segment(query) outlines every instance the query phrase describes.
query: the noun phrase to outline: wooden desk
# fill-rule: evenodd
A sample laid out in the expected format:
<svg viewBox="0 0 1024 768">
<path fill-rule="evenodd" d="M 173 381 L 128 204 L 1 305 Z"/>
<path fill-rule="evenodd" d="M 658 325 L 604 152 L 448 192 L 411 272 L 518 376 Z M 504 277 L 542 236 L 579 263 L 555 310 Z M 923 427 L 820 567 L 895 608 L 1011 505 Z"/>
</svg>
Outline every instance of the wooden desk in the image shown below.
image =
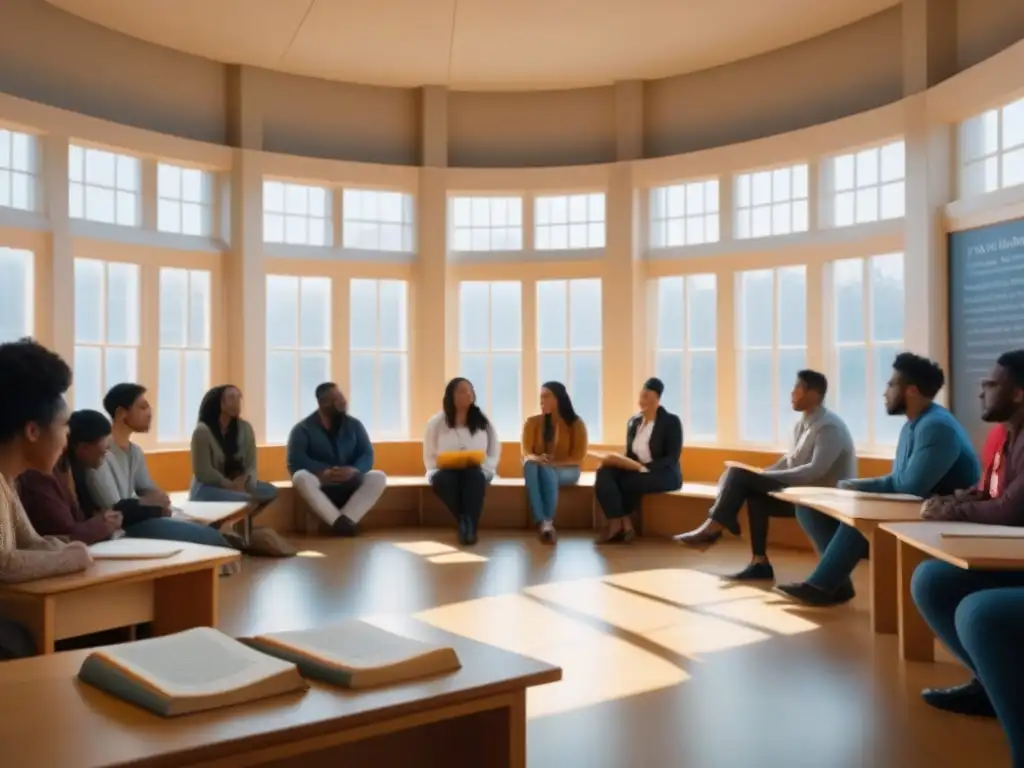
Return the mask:
<svg viewBox="0 0 1024 768">
<path fill-rule="evenodd" d="M 234 523 L 244 518 L 249 508 L 249 502 L 208 502 L 183 500 L 174 506 L 181 511 L 172 516 L 189 520 L 204 525 L 213 525 L 217 526 Z"/>
<path fill-rule="evenodd" d="M 876 540 L 889 539 L 896 552 L 896 569 L 898 584 L 898 629 L 901 657 L 906 660 L 934 661 L 934 636 L 913 602 L 910 585 L 914 570 L 924 559 L 935 558 L 964 569 L 991 570 L 1024 570 L 1024 532 L 1019 528 L 1000 526 L 982 526 L 973 523 L 930 521 L 881 525 Z M 1015 538 L 993 539 L 964 538 L 944 539 L 942 533 L 974 532 L 982 529 L 993 534 L 1004 532 L 1016 534 Z"/>
<path fill-rule="evenodd" d="M 167 634 L 198 626 L 217 626 L 220 565 L 241 559 L 235 550 L 181 542 L 182 552 L 169 558 L 130 560 L 98 560 L 88 569 L 80 573 L 22 583 L 0 586 L 0 615 L 22 623 L 33 633 L 40 654 L 53 654 L 55 641 L 119 627 L 152 622 L 154 634 Z"/>
<path fill-rule="evenodd" d="M 876 536 L 880 524 L 913 521 L 920 521 L 921 502 L 862 499 L 828 493 L 828 489 L 794 493 L 784 490 L 770 494 L 781 500 L 820 511 L 859 531 L 870 543 L 870 598 L 872 627 L 874 632 L 882 634 L 897 634 L 899 625 L 898 611 L 896 563 L 897 557 L 895 541 L 891 536 Z"/>
<path fill-rule="evenodd" d="M 560 668 L 436 630 L 404 617 L 383 625 L 415 636 L 447 642 L 456 648 L 464 667 L 455 674 L 359 693 L 315 682 L 306 694 L 288 694 L 240 706 L 169 719 L 161 718 L 79 683 L 74 677 L 88 652 L 78 651 L 0 664 L 0 735 L 4 765 L 73 768 L 112 768 L 116 766 L 232 768 L 239 766 L 301 766 L 316 768 L 332 766 L 444 766 L 454 768 L 526 767 L 526 688 L 561 680 Z"/>
</svg>

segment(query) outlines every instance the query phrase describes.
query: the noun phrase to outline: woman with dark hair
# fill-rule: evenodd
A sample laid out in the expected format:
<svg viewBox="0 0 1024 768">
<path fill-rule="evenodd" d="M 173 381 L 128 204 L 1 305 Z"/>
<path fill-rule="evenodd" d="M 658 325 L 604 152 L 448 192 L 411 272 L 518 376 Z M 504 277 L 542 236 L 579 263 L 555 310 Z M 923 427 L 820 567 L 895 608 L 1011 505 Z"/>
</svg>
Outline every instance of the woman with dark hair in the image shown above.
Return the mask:
<svg viewBox="0 0 1024 768">
<path fill-rule="evenodd" d="M 556 535 L 553 520 L 557 506 L 559 486 L 576 485 L 580 476 L 580 465 L 586 454 L 588 443 L 586 426 L 575 410 L 565 386 L 559 382 L 551 381 L 542 385 L 540 396 L 541 414 L 529 417 L 524 424 L 521 442 L 525 484 L 532 515 L 542 543 L 555 543 Z"/>
<path fill-rule="evenodd" d="M 448 383 L 445 390 L 441 411 L 429 420 L 423 444 L 424 460 L 428 478 L 435 493 L 457 519 L 460 543 L 469 545 L 476 544 L 478 523 L 481 515 L 486 488 L 495 475 L 500 452 L 500 443 L 492 424 L 476 404 L 475 392 L 471 383 L 466 378 L 458 377 Z M 465 452 L 477 452 L 483 455 L 483 461 L 479 464 L 471 460 L 464 467 L 459 460 L 452 466 L 447 466 L 446 454 L 465 454 Z"/>
<path fill-rule="evenodd" d="M 237 501 L 250 502 L 261 507 L 276 499 L 277 491 L 275 485 L 257 480 L 257 460 L 255 436 L 251 425 L 241 418 L 242 395 L 237 387 L 230 385 L 216 386 L 208 391 L 201 402 L 197 423 L 191 439 L 191 455 L 193 474 L 189 497 L 192 501 Z"/>
</svg>

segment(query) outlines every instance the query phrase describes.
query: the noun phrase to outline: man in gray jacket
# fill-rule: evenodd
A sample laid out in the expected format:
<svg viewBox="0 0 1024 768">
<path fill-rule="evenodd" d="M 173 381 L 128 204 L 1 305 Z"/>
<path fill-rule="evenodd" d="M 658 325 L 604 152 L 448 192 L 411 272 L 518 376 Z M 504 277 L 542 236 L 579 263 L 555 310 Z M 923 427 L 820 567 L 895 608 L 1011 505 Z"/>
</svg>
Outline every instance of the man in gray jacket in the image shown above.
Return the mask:
<svg viewBox="0 0 1024 768">
<path fill-rule="evenodd" d="M 773 580 L 775 575 L 766 554 L 769 517 L 795 517 L 795 507 L 771 496 L 772 492 L 791 486 L 812 486 L 835 487 L 839 481 L 856 477 L 857 469 L 854 441 L 846 425 L 839 416 L 825 408 L 823 403 L 827 389 L 827 379 L 822 373 L 803 369 L 798 374 L 791 396 L 792 408 L 803 415 L 794 427 L 792 447 L 777 462 L 762 470 L 737 466 L 728 468 L 720 480 L 719 495 L 709 511 L 708 519 L 697 529 L 673 537 L 678 543 L 704 550 L 717 542 L 726 530 L 739 536 L 738 515 L 743 506 L 747 505 L 753 560 L 744 570 L 732 577 L 736 580 Z"/>
</svg>

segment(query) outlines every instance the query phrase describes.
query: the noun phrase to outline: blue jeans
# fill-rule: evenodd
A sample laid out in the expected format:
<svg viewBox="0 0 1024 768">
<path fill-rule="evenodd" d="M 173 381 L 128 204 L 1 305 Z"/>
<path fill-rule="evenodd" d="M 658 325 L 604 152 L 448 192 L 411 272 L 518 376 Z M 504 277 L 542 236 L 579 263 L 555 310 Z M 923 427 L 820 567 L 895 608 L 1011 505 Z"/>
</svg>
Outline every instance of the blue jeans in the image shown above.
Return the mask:
<svg viewBox="0 0 1024 768">
<path fill-rule="evenodd" d="M 930 560 L 922 563 L 913 574 L 911 592 L 918 609 L 938 637 L 975 675 L 987 693 L 1010 743 L 1013 766 L 1024 767 L 1024 660 L 1019 652 L 1024 642 L 1024 572 L 992 572 L 963 570 L 940 561 Z"/>
<path fill-rule="evenodd" d="M 272 484 L 258 480 L 252 491 L 241 492 L 210 484 L 202 483 L 193 478 L 190 489 L 189 497 L 191 501 L 225 502 L 237 501 L 242 502 L 252 502 L 263 505 L 268 504 L 277 498 L 277 488 Z"/>
<path fill-rule="evenodd" d="M 805 582 L 830 594 L 835 592 L 848 582 L 858 562 L 869 555 L 869 544 L 866 538 L 858 531 L 819 511 L 804 507 L 796 506 L 796 516 L 801 526 L 811 539 L 820 559 L 818 565 Z"/>
<path fill-rule="evenodd" d="M 576 466 L 554 466 L 528 461 L 523 466 L 526 490 L 534 522 L 553 521 L 557 507 L 559 486 L 575 485 L 580 477 L 580 468 Z"/>
<path fill-rule="evenodd" d="M 202 544 L 230 548 L 230 545 L 217 529 L 190 521 L 164 517 L 145 520 L 125 528 L 125 535 L 129 537 L 166 540 Z"/>
</svg>

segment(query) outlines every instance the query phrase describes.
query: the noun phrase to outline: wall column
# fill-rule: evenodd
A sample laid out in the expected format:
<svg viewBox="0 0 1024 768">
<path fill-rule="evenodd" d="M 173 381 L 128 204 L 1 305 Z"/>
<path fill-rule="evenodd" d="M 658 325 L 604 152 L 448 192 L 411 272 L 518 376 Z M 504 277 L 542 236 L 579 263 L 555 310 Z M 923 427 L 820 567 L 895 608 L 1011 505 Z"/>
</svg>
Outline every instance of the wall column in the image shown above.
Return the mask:
<svg viewBox="0 0 1024 768">
<path fill-rule="evenodd" d="M 626 420 L 637 410 L 636 397 L 642 382 L 651 374 L 648 335 L 646 267 L 642 252 L 640 191 L 635 189 L 631 161 L 641 159 L 643 148 L 643 83 L 636 81 L 615 84 L 617 161 L 609 170 L 606 206 L 606 249 L 602 287 L 603 403 L 603 442 L 617 446 L 624 440 Z"/>
<path fill-rule="evenodd" d="M 439 86 L 427 86 L 422 89 L 420 134 L 422 167 L 420 171 L 417 199 L 417 254 L 413 274 L 411 313 L 410 419 L 409 430 L 411 439 L 421 439 L 427 420 L 438 411 L 449 370 L 456 366 L 457 354 L 457 296 L 448 267 L 447 164 L 448 135 L 447 126 L 447 90 Z"/>
<path fill-rule="evenodd" d="M 911 350 L 948 366 L 948 261 L 944 207 L 954 198 L 955 131 L 953 126 L 929 124 L 925 91 L 956 72 L 956 0 L 905 0 L 902 6 L 903 22 L 903 75 L 906 112 L 905 118 L 906 174 L 905 253 L 906 296 L 905 345 Z"/>
<path fill-rule="evenodd" d="M 224 257 L 223 282 L 221 297 L 224 314 L 228 381 L 241 387 L 246 399 L 246 417 L 252 423 L 259 442 L 265 439 L 266 405 L 266 330 L 265 263 L 263 248 L 262 215 L 263 208 L 261 155 L 263 131 L 262 104 L 251 71 L 245 66 L 230 66 L 228 70 L 228 140 L 234 148 L 231 172 L 227 180 L 230 192 L 229 216 L 226 229 L 230 246 Z"/>
<path fill-rule="evenodd" d="M 48 346 L 73 366 L 75 333 L 74 326 L 75 306 L 74 247 L 70 228 L 69 207 L 69 139 L 66 135 L 48 134 L 41 137 L 42 153 L 42 174 L 45 214 L 49 219 L 51 230 L 48 276 L 51 291 L 47 301 L 49 309 L 44 329 L 48 331 Z"/>
</svg>

